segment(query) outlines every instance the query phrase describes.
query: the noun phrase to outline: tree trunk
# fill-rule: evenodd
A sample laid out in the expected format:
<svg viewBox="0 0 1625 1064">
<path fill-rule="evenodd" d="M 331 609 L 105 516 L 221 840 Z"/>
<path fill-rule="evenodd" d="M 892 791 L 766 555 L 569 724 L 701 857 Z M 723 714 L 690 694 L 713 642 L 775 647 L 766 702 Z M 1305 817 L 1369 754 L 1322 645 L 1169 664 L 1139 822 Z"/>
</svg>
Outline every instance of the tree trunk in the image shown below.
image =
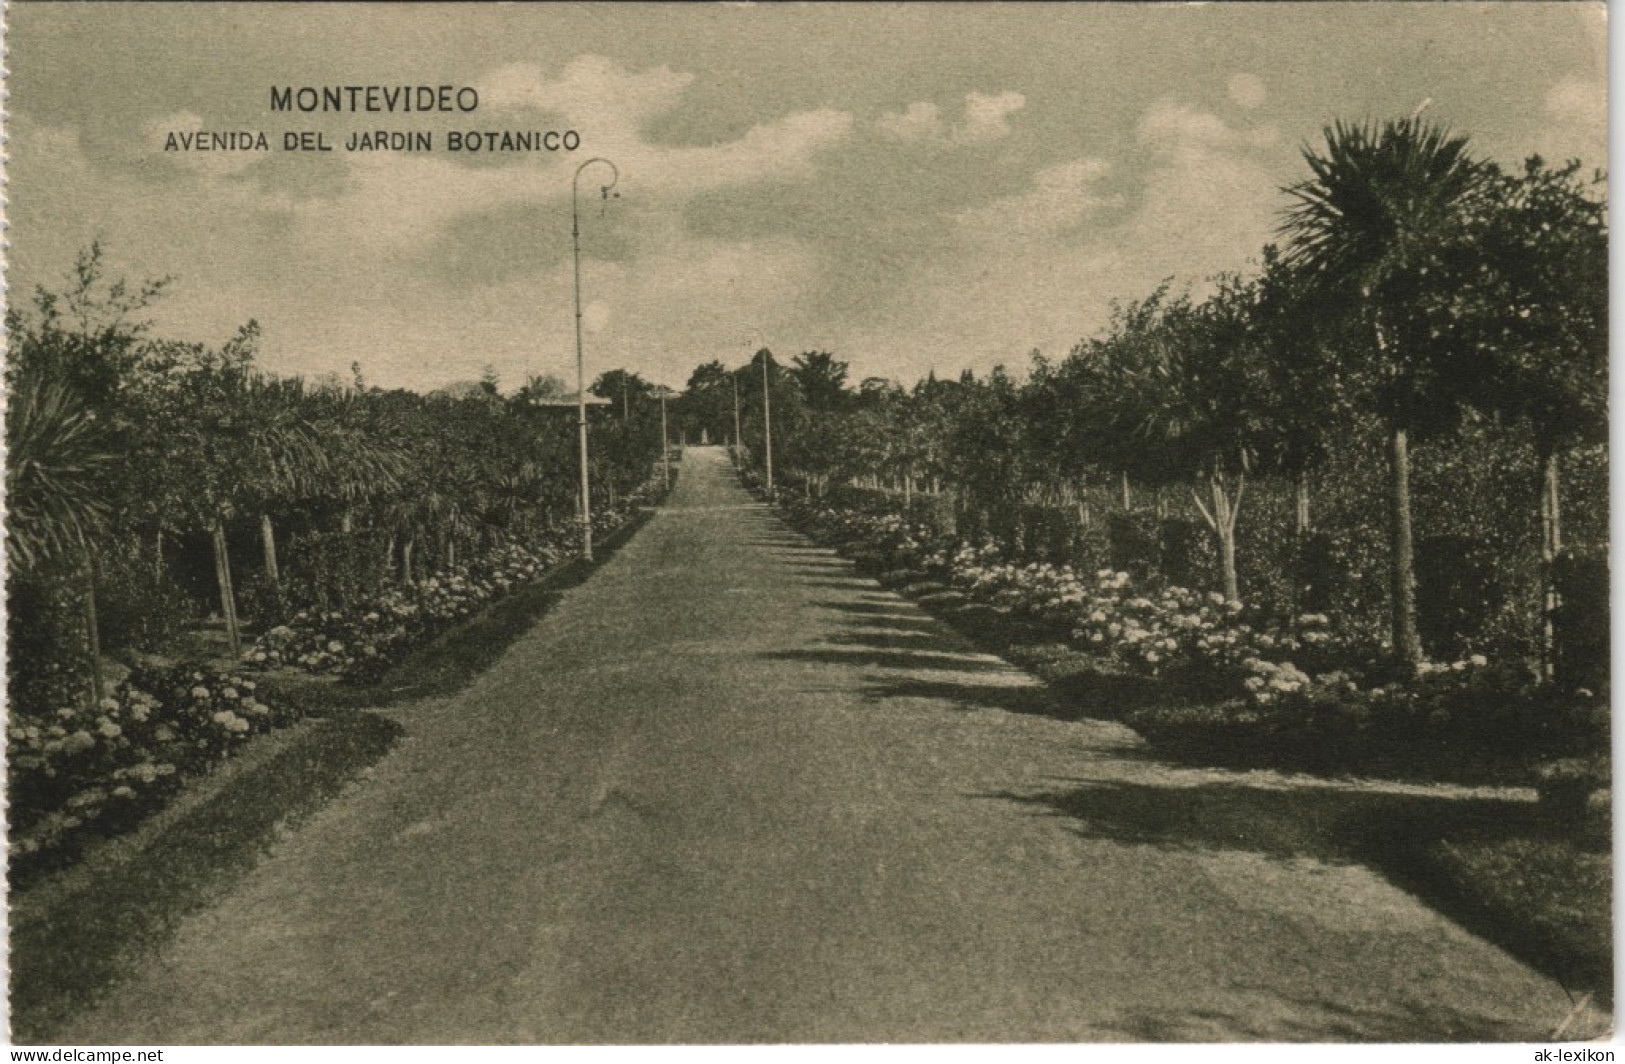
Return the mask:
<svg viewBox="0 0 1625 1064">
<path fill-rule="evenodd" d="M 1240 600 L 1238 575 L 1237 571 L 1235 530 L 1233 521 L 1223 526 L 1225 530 L 1220 533 L 1221 574 L 1223 585 L 1223 592 L 1227 601 L 1235 602 Z"/>
<path fill-rule="evenodd" d="M 1403 426 L 1390 429 L 1390 497 L 1389 501 L 1390 551 L 1391 633 L 1395 658 L 1398 663 L 1413 670 L 1421 663 L 1423 654 L 1418 630 L 1409 473 L 1408 434 Z"/>
<path fill-rule="evenodd" d="M 402 562 L 403 582 L 407 584 L 414 584 L 413 565 L 413 557 L 415 542 L 415 535 L 408 537 L 402 548 Z"/>
<path fill-rule="evenodd" d="M 1132 511 L 1133 507 L 1131 488 L 1128 472 L 1124 471 L 1121 477 L 1122 508 L 1125 512 Z"/>
<path fill-rule="evenodd" d="M 97 605 L 97 566 L 94 554 L 86 550 L 84 616 L 92 705 L 99 708 L 101 700 L 105 697 L 105 685 L 101 662 L 101 648 L 99 636 L 99 619 Z"/>
<path fill-rule="evenodd" d="M 276 544 L 272 520 L 269 514 L 262 514 L 261 521 L 261 532 L 265 567 L 267 578 L 273 586 L 280 586 L 280 578 Z"/>
<path fill-rule="evenodd" d="M 164 560 L 164 530 L 160 528 L 156 531 L 154 545 L 154 579 L 161 579 L 165 569 Z"/>
<path fill-rule="evenodd" d="M 1555 612 L 1561 604 L 1557 584 L 1557 563 L 1562 551 L 1561 508 L 1561 459 L 1556 447 L 1542 441 L 1539 445 L 1540 462 L 1542 474 L 1541 507 L 1543 582 L 1542 651 L 1541 670 L 1543 678 L 1549 681 L 1554 678 L 1556 669 Z"/>
<path fill-rule="evenodd" d="M 1220 557 L 1220 574 L 1225 598 L 1231 602 L 1240 601 L 1236 554 L 1236 540 L 1235 533 L 1245 488 L 1245 474 L 1238 475 L 1236 491 L 1233 498 L 1228 492 L 1223 471 L 1215 466 L 1208 471 L 1207 479 L 1211 507 L 1204 503 L 1193 486 L 1192 496 L 1202 516 L 1217 538 Z"/>
<path fill-rule="evenodd" d="M 234 659 L 240 655 L 240 633 L 234 598 L 227 543 L 222 521 L 217 519 L 211 530 L 212 543 L 223 616 L 225 621 L 229 645 Z"/>
<path fill-rule="evenodd" d="M 353 530 L 353 512 L 347 508 L 343 513 L 341 517 L 341 522 L 340 531 L 344 533 L 351 533 Z"/>
<path fill-rule="evenodd" d="M 1312 531 L 1310 504 L 1310 488 L 1307 470 L 1299 470 L 1294 473 L 1295 511 L 1294 520 L 1294 533 L 1300 539 Z"/>
</svg>

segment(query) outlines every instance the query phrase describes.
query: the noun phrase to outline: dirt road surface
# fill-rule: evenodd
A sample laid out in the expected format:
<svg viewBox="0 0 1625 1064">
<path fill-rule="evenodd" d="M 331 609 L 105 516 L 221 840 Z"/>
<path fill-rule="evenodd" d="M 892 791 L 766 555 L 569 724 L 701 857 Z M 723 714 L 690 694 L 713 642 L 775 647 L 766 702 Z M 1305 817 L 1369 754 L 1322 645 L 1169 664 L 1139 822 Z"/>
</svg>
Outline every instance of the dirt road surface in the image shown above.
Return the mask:
<svg viewBox="0 0 1625 1064">
<path fill-rule="evenodd" d="M 1318 855 L 1312 821 L 1295 847 L 1249 827 L 1283 809 L 1310 817 L 1361 795 L 1353 785 L 1170 767 L 1150 758 L 1130 731 L 1106 722 L 1065 722 L 1032 710 L 1047 696 L 1030 677 L 968 646 L 939 623 L 786 528 L 738 488 L 719 449 L 690 449 L 676 493 L 639 535 L 461 694 L 396 710 L 408 736 L 373 772 L 280 842 L 250 878 L 184 924 L 148 965 L 57 1035 L 73 1043 L 601 1043 L 1541 1039 L 1570 1009 L 1563 990 L 1360 865 Z"/>
</svg>

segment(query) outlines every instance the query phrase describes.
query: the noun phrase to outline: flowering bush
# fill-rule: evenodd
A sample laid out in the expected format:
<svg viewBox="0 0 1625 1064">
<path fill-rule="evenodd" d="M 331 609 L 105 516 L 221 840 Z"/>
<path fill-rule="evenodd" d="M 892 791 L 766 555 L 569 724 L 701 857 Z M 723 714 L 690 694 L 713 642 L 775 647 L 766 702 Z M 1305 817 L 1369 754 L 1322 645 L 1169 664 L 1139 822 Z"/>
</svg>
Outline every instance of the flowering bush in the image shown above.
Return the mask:
<svg viewBox="0 0 1625 1064">
<path fill-rule="evenodd" d="M 268 630 L 244 651 L 244 663 L 258 668 L 292 667 L 315 673 L 332 673 L 352 682 L 374 682 L 402 654 L 520 585 L 543 575 L 579 551 L 580 529 L 573 528 L 556 532 L 549 541 L 532 545 L 508 544 L 497 546 L 473 559 L 439 571 L 417 583 L 387 585 L 373 596 L 361 597 L 348 607 L 310 607 L 293 613 L 284 623 Z M 622 526 L 655 489 L 653 483 L 613 505 L 594 512 L 594 534 L 607 534 Z"/>
<path fill-rule="evenodd" d="M 12 707 L 8 728 L 8 791 L 13 855 L 25 856 L 60 848 L 96 824 L 113 830 L 147 813 L 186 776 L 229 754 L 251 736 L 291 722 L 294 716 L 260 699 L 254 679 L 205 665 L 145 665 L 138 667 L 94 708 L 83 705 L 69 679 L 35 686 L 46 695 Z M 306 607 L 267 632 L 244 653 L 244 668 L 267 668 L 285 664 L 360 680 L 375 677 L 400 653 L 524 582 L 540 576 L 577 551 L 581 533 L 574 528 L 536 546 L 504 545 L 413 585 L 390 586 L 364 604 L 349 608 Z M 594 515 L 594 532 L 606 534 L 621 526 L 653 490 L 653 485 Z"/>
<path fill-rule="evenodd" d="M 21 856 L 55 847 L 92 821 L 132 819 L 175 786 L 182 776 L 224 756 L 250 735 L 287 722 L 288 717 L 258 698 L 254 681 L 202 665 L 139 668 L 94 708 L 70 703 L 45 713 L 14 712 L 8 724 L 10 813 L 13 851 Z"/>
<path fill-rule="evenodd" d="M 1463 732 L 1480 741 L 1494 734 L 1510 744 L 1545 735 L 1530 675 L 1517 666 L 1496 666 L 1479 653 L 1446 663 L 1426 663 L 1412 676 L 1395 677 L 1379 645 L 1338 630 L 1326 613 L 1307 612 L 1282 622 L 1219 594 L 1174 586 L 1143 588 L 1128 572 L 1106 568 L 1085 575 L 1066 565 L 1011 562 L 996 543 L 944 542 L 924 526 L 894 514 L 797 503 L 798 519 L 819 534 L 880 550 L 893 563 L 932 571 L 972 601 L 1066 632 L 1075 648 L 1143 675 L 1165 678 L 1182 693 L 1208 706 L 1200 715 L 1205 726 L 1339 734 L 1380 730 L 1395 736 Z"/>
</svg>

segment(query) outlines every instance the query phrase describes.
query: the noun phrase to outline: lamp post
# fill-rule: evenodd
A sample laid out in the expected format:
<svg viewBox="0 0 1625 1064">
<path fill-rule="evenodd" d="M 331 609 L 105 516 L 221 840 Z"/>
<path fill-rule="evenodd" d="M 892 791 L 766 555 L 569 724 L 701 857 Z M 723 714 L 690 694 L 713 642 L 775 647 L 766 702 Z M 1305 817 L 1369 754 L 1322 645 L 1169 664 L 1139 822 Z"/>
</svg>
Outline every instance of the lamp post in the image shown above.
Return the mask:
<svg viewBox="0 0 1625 1064">
<path fill-rule="evenodd" d="M 667 424 L 667 400 L 671 393 L 669 389 L 664 386 L 659 386 L 658 393 L 661 405 L 662 451 L 663 484 L 668 490 L 670 485 L 669 464 L 669 442 Z"/>
<path fill-rule="evenodd" d="M 764 389 L 763 395 L 764 415 L 764 453 L 767 496 L 771 499 L 774 493 L 774 486 L 772 456 L 772 437 L 770 393 L 768 367 L 771 355 L 766 347 L 759 352 L 762 358 Z"/>
<path fill-rule="evenodd" d="M 736 374 L 730 374 L 733 388 L 733 407 L 735 431 L 733 441 L 733 457 L 736 467 L 739 461 L 739 451 L 741 444 L 741 419 L 739 399 L 738 378 Z"/>
<path fill-rule="evenodd" d="M 596 163 L 602 163 L 611 169 L 610 183 L 601 186 L 601 197 L 607 201 L 611 191 L 618 182 L 618 170 L 612 162 L 602 157 L 594 157 L 583 162 L 576 170 L 572 180 L 572 239 L 574 270 L 575 321 L 578 379 L 578 423 L 580 470 L 580 507 L 583 535 L 583 558 L 589 562 L 593 559 L 591 518 L 587 419 L 585 395 L 585 380 L 582 327 L 579 210 L 579 177 L 584 170 Z"/>
</svg>

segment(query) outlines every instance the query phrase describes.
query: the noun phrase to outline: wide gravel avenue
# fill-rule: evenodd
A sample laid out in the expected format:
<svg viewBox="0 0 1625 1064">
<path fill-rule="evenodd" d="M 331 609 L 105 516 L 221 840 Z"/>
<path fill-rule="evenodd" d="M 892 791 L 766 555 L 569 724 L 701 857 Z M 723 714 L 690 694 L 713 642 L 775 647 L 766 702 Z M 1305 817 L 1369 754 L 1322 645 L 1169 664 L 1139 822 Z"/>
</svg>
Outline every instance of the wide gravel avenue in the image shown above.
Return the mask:
<svg viewBox="0 0 1625 1064">
<path fill-rule="evenodd" d="M 689 448 L 677 491 L 640 533 L 463 693 L 394 709 L 407 738 L 368 775 L 279 842 L 253 874 L 183 925 L 152 961 L 56 1037 L 79 1044 L 302 1043 L 551 1043 L 1541 1039 L 1570 1009 L 1562 989 L 1361 866 L 1316 852 L 1315 818 L 1348 804 L 1403 796 L 1400 789 L 1162 765 L 1122 726 L 1045 715 L 1046 690 L 788 529 L 738 487 L 721 449 Z"/>
</svg>

